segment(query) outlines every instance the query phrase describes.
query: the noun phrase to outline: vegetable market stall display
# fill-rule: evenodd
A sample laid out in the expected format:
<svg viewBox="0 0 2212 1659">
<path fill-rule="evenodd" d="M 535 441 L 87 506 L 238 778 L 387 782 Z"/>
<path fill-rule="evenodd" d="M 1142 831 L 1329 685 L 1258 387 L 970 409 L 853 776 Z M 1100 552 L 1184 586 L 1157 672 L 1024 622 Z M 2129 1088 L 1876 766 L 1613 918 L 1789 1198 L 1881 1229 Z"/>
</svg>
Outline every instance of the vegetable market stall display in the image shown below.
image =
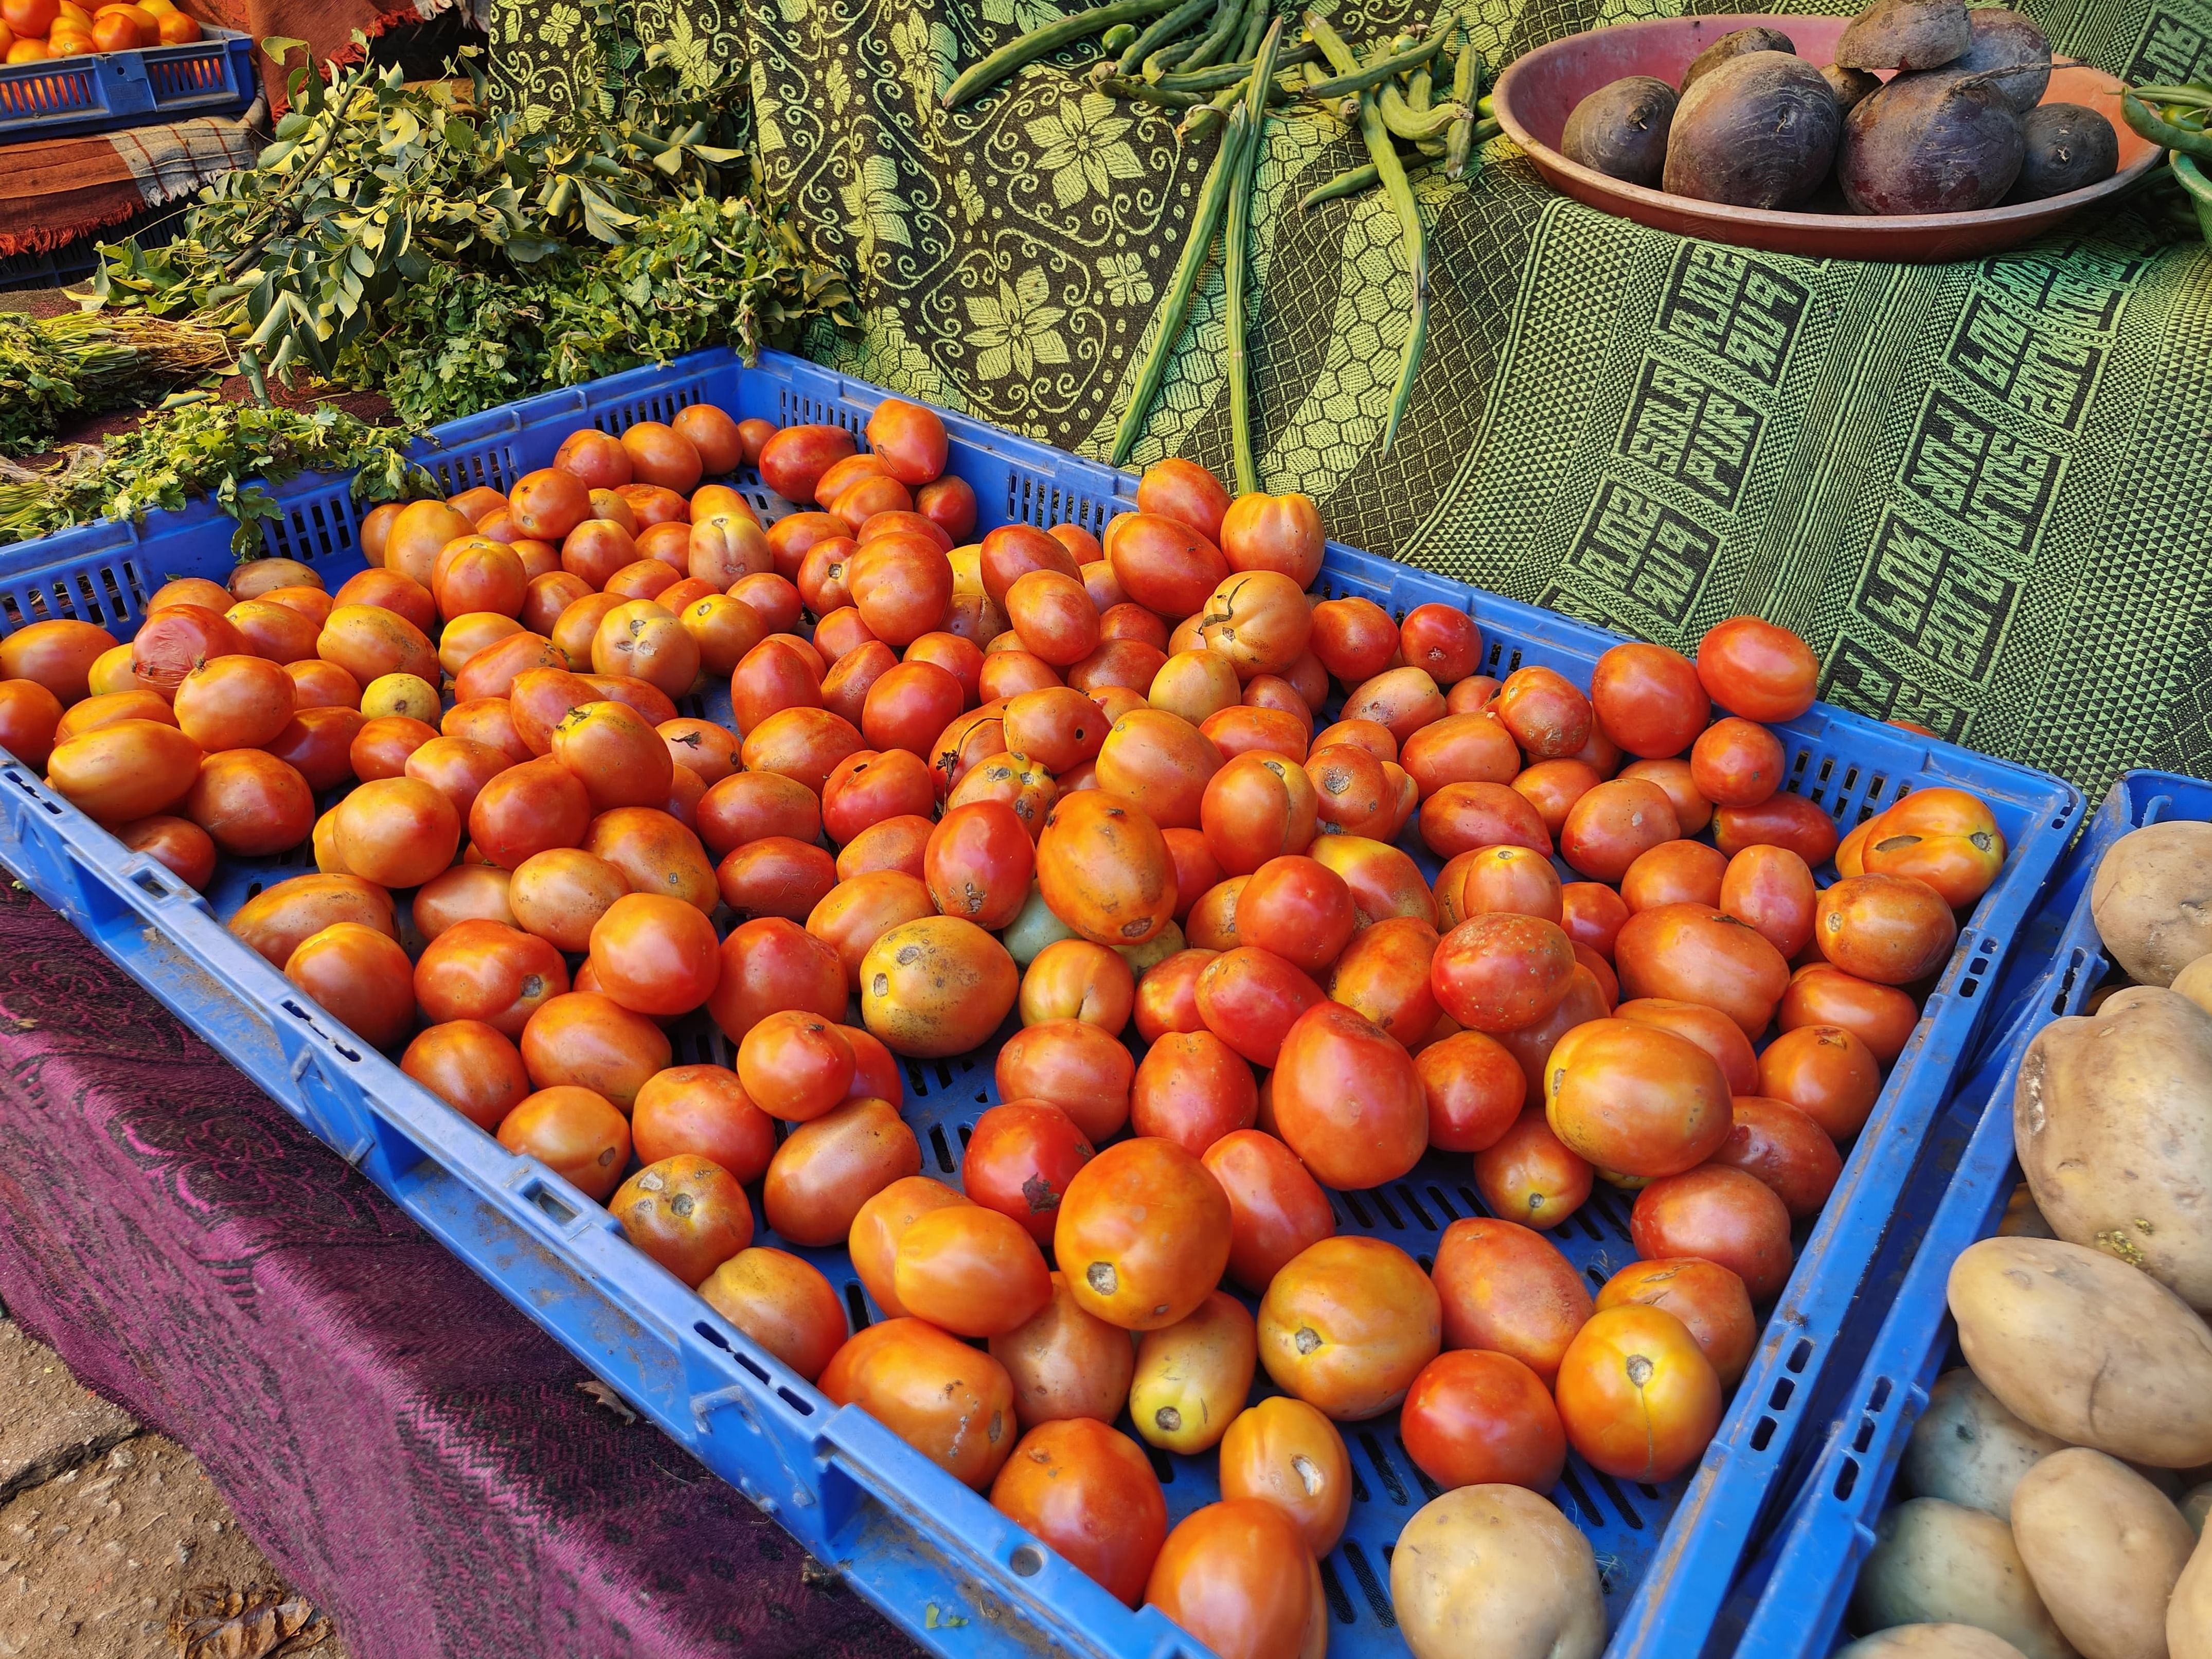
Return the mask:
<svg viewBox="0 0 2212 1659">
<path fill-rule="evenodd" d="M 1135 1427 L 1158 1446 L 1200 1452 L 1243 1402 L 1262 1344 L 1275 1382 L 1312 1409 L 1286 1446 L 1255 1426 L 1251 1479 L 1263 1489 L 1277 1448 L 1352 1478 L 1332 1416 L 1358 1424 L 1416 1395 L 1393 1459 L 1372 1429 L 1352 1430 L 1387 1494 L 1359 1500 L 1327 1577 L 1310 1579 L 1340 1638 L 1389 1641 L 1376 1561 L 1401 1537 L 1416 1481 L 1482 1470 L 1548 1488 L 1571 1442 L 1579 1524 L 1634 1566 L 1660 1508 L 1718 1427 L 1730 1454 L 1689 1484 L 1709 1583 L 1647 1591 L 1626 1615 L 1661 1650 L 1729 1573 L 1770 1472 L 1820 1388 L 1837 1326 L 2026 902 L 2079 805 L 2050 781 L 1822 710 L 1808 716 L 1814 664 L 1781 630 L 1747 620 L 1714 631 L 1697 667 L 1656 647 L 1621 647 L 1599 666 L 1595 708 L 1552 665 L 1585 678 L 1609 641 L 1341 550 L 1323 555 L 1318 517 L 1296 497 L 1232 502 L 1200 470 L 1158 465 L 1127 483 L 787 362 L 631 376 L 574 401 L 448 430 L 434 463 L 453 501 L 379 507 L 364 520 L 339 489 L 290 490 L 273 544 L 345 574 L 359 541 L 382 563 L 328 593 L 316 564 L 264 561 L 239 568 L 237 593 L 197 577 L 97 579 L 131 643 L 101 652 L 98 629 L 51 622 L 9 635 L 0 666 L 90 697 L 53 727 L 52 788 L 118 819 L 147 858 L 106 874 L 50 853 L 42 806 L 19 801 L 35 882 L 127 957 L 142 927 L 171 933 L 268 1013 L 217 1034 L 258 1079 L 496 1278 L 430 1193 L 473 1194 L 658 1325 L 701 1337 L 604 1341 L 590 1316 L 501 1280 L 624 1392 L 912 1626 L 913 1560 L 875 1577 L 878 1557 L 849 1529 L 889 1510 L 1072 1646 L 1125 1647 L 1128 1615 L 927 1465 L 988 1485 L 1012 1451 L 1012 1394 L 972 1444 L 919 1397 L 900 1403 L 902 1367 L 986 1363 L 915 1320 L 850 1321 L 901 1306 L 1030 1346 L 980 1374 L 1048 1388 L 1051 1356 L 1117 1323 L 1156 1328 L 1137 1360 Z M 1468 1488 L 1416 1524 L 1502 1504 L 1577 1586 L 1549 1607 L 1594 1652 L 1636 1575 L 1617 1571 L 1602 1595 L 1589 1541 L 1535 1498 Z M 1232 1504 L 1185 1516 L 1152 1573 L 1152 1598 L 1224 1650 L 1241 1630 L 1177 1590 L 1237 1528 L 1282 1523 Z M 1678 1433 L 1613 1445 L 1600 1329 L 1677 1377 Z M 1695 1337 L 1615 1281 L 1620 1249 L 1717 1256 Z M 226 914 L 318 823 L 309 785 L 365 781 L 325 814 L 313 858 L 327 872 L 258 891 L 234 926 L 261 954 L 223 939 L 178 882 L 204 883 Z M 1521 1409 L 1531 1438 L 1486 1450 L 1455 1419 L 1456 1399 L 1529 1357 Z M 1128 1177 L 1187 1188 L 1189 1249 L 1163 1253 L 1125 1226 L 1115 1182 Z M 999 1093 L 1042 1103 L 975 1119 L 951 1060 L 990 1036 L 1019 993 L 1025 1025 L 998 1057 Z M 706 1003 L 736 1073 L 673 1057 L 654 1019 Z M 1567 1255 L 1509 1221 L 1463 1220 L 1435 1245 L 1477 1146 L 1489 1208 L 1555 1224 Z M 743 744 L 679 711 L 702 666 L 731 671 Z M 1783 1289 L 1791 1212 L 1818 1213 L 1777 1330 L 1753 1351 L 1749 1304 Z M 1574 1287 L 1563 1318 L 1494 1324 L 1482 1287 Z M 354 1044 L 407 1045 L 406 1071 L 540 1163 L 514 1160 Z M 794 1256 L 744 1249 L 754 1215 L 733 1175 L 765 1176 L 759 1202 L 781 1242 L 848 1281 L 844 1299 Z M 1342 1213 L 1253 1125 L 1253 1062 L 1273 1065 L 1264 1122 L 1345 1191 Z M 1046 1510 L 1000 1507 L 1133 1599 L 1118 1569 Z M 1050 1431 L 1099 1480 L 1152 1472 L 1090 1431 Z M 1040 1310 L 1036 1239 L 1097 1258 Z M 825 507 L 700 482 L 757 447 L 762 478 Z M 1631 1224 L 1557 1133 L 1632 1184 L 1649 1183 Z M 1165 1464 L 1179 1514 L 1210 1494 L 1210 1459 Z M 1357 1287 L 1376 1273 L 1481 1328 L 1423 1334 L 1419 1297 Z M 1550 1029 L 1580 1025 L 1557 1089 L 1531 1070 Z M 406 937 L 429 936 L 412 964 L 380 884 L 422 884 Z M 864 1419 L 821 1419 L 814 1374 L 921 1451 Z M 1753 1085 L 1740 1154 L 1759 1175 L 1703 1161 L 1741 1132 L 1729 1097 Z M 1772 928 L 1832 965 L 1790 984 Z M 34 685 L 11 687 L 11 744 L 33 746 Z M 1308 1581 L 1307 1543 L 1267 1544 L 1263 1569 Z M 622 1230 L 704 1294 L 727 1327 L 618 1239 Z M 1330 673 L 1348 689 L 1343 714 L 1310 748 Z M 1257 1332 L 1213 1279 L 1265 1291 Z M 1836 854 L 1850 874 L 1816 905 L 1810 868 Z M 1141 1066 L 1113 1037 L 1133 1014 L 1154 1040 Z M 1420 867 L 1385 845 L 1419 806 Z M 725 901 L 751 917 L 718 945 L 705 912 Z M 1735 1408 L 1722 1422 L 1719 1371 L 1749 1363 Z M 1407 1583 L 1397 1586 L 1418 1651 L 1436 1652 Z M 1751 1042 L 1783 1000 L 1789 1030 L 1754 1060 Z M 85 557 L 131 538 L 122 526 L 76 532 Z M 1176 1382 L 1194 1342 L 1227 1372 Z M 1717 850 L 1682 836 L 1717 799 Z M 780 1465 L 738 1449 L 752 1432 L 789 1447 Z M 1346 1125 L 1327 1075 L 1376 1116 Z M 1911 999 L 1948 957 L 1917 1030 Z M 1460 1148 L 1407 1185 L 1431 1141 Z M 988 514 L 1019 522 L 954 549 Z M 438 715 L 436 679 L 456 675 L 454 708 Z"/>
<path fill-rule="evenodd" d="M 2203 563 L 2182 553 L 2212 526 L 2212 497 L 2191 434 L 2207 425 L 2203 363 L 2212 307 L 2202 240 L 2140 196 L 2028 247 L 1950 267 L 1805 259 L 1688 243 L 1563 199 L 1501 140 L 1471 180 L 1412 177 L 1428 234 L 1430 298 L 1423 369 L 1389 455 L 1378 454 L 1412 308 L 1398 216 L 1378 191 L 1298 211 L 1313 190 L 1370 157 L 1341 122 L 1289 107 L 1272 112 L 1255 172 L 1248 345 L 1255 465 L 1266 489 L 1304 490 L 1350 544 L 1686 649 L 1724 616 L 1753 611 L 1796 627 L 1822 659 L 1825 696 L 2100 786 L 2128 764 L 2209 767 L 2197 636 Z M 951 112 L 941 99 L 958 75 L 1051 15 L 1043 9 L 926 0 L 920 4 L 679 9 L 685 38 L 749 64 L 766 189 L 813 245 L 850 263 L 865 327 L 856 338 L 823 329 L 806 349 L 841 370 L 1103 459 L 1109 452 L 1221 142 L 1219 129 L 1176 143 L 1182 112 L 1111 98 L 1089 83 L 1094 46 L 1030 67 Z M 2139 86 L 2203 76 L 2212 14 L 2199 0 L 2099 1 L 2039 17 L 2055 50 Z M 1219 261 L 1207 264 L 1133 463 L 1176 453 L 1234 471 Z M 1613 21 L 1619 8 L 1479 0 L 1463 9 L 1474 48 L 1496 73 L 1533 48 Z M 498 9 L 493 24 L 503 73 L 521 103 L 558 106 L 576 37 L 549 13 Z M 1338 8 L 1331 20 L 1347 40 L 1374 40 L 1434 15 L 1426 6 Z"/>
<path fill-rule="evenodd" d="M 1956 1171 L 1829 1438 L 1735 1619 L 1743 1656 L 1826 1656 L 1848 1624 L 1871 1635 L 1850 1652 L 1971 1656 L 2165 1653 L 2195 1659 L 2212 1643 L 2203 1525 L 2208 1500 L 2203 1375 L 2212 1362 L 2191 1200 L 2204 1146 L 2201 935 L 2196 910 L 2212 787 L 2172 774 L 2131 773 L 2116 783 L 2028 934 L 2054 946 L 2048 967 L 2008 987 L 2006 1031 L 1960 1092 L 1940 1136 L 1956 1147 Z"/>
</svg>

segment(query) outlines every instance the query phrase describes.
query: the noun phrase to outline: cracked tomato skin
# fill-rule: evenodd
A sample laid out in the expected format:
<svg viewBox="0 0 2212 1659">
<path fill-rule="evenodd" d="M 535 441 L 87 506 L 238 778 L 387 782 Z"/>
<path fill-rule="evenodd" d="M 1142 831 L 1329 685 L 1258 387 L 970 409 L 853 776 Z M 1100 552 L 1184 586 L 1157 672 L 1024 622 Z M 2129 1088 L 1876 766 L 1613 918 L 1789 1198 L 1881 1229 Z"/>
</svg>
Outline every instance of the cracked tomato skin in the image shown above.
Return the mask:
<svg viewBox="0 0 2212 1659">
<path fill-rule="evenodd" d="M 1569 1442 L 1595 1468 L 1618 1478 L 1659 1485 L 1697 1462 L 1718 1425 L 1723 1408 L 1722 1389 L 1716 1371 L 1683 1321 L 1658 1307 L 1628 1302 L 1599 1310 L 1583 1326 L 1563 1358 L 1554 1392 Z"/>
<path fill-rule="evenodd" d="M 1007 1459 L 1018 1437 L 1012 1379 L 998 1360 L 917 1318 L 901 1316 L 871 1325 L 844 1342 L 818 1378 L 821 1391 L 835 1405 L 855 1404 L 925 1456 L 972 1488 L 986 1490 Z"/>
<path fill-rule="evenodd" d="M 1419 1371 L 1441 1351 L 1443 1306 L 1434 1283 L 1404 1251 L 1385 1242 L 1356 1235 L 1324 1238 L 1302 1252 L 1277 1273 L 1260 1306 L 1258 1329 L 1261 1359 L 1277 1385 L 1338 1421 L 1368 1419 L 1396 1408 Z"/>
<path fill-rule="evenodd" d="M 1066 1186 L 1095 1154 L 1081 1128 L 1060 1108 L 1040 1099 L 1016 1099 L 989 1109 L 975 1121 L 962 1162 L 962 1188 L 973 1202 L 1014 1218 L 1041 1247 L 1051 1243 Z"/>
<path fill-rule="evenodd" d="M 1105 1322 L 1130 1330 L 1153 1330 L 1174 1324 L 1194 1311 L 1218 1283 L 1229 1258 L 1232 1219 L 1229 1201 L 1219 1184 L 1196 1157 L 1170 1140 L 1141 1136 L 1108 1148 L 1088 1162 L 1069 1183 L 1059 1208 L 1053 1243 L 1056 1260 L 1078 1304 Z"/>
</svg>

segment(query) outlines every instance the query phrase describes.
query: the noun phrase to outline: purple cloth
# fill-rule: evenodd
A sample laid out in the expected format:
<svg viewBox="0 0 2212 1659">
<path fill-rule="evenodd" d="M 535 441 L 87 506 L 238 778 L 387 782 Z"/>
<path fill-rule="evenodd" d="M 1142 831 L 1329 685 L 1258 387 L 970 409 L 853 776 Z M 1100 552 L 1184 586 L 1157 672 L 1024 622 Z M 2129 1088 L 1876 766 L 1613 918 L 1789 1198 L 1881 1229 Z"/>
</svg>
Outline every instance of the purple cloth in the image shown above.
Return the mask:
<svg viewBox="0 0 2212 1659">
<path fill-rule="evenodd" d="M 88 1384 L 197 1452 L 274 1565 L 336 1620 L 356 1659 L 747 1655 L 747 1659 L 909 1659 L 915 1648 L 846 1586 L 808 1583 L 799 1544 L 643 1419 L 627 1425 L 577 1389 L 587 1373 L 49 911 L 23 893 L 0 889 L 0 1300 Z"/>
</svg>

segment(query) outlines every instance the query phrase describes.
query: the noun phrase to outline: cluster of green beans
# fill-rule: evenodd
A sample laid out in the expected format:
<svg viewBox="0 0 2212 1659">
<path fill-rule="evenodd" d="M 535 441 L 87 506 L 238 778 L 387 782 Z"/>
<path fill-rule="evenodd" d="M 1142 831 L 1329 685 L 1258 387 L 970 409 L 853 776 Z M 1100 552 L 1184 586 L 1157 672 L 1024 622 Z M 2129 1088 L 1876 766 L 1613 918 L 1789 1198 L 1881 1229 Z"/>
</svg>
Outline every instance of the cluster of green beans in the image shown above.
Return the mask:
<svg viewBox="0 0 2212 1659">
<path fill-rule="evenodd" d="M 2185 154 L 2200 161 L 2212 162 L 2212 131 L 2207 131 L 2208 122 L 2212 122 L 2212 88 L 2200 83 L 2177 85 L 2154 85 L 2125 89 L 2122 94 L 2123 113 L 2129 125 L 2142 137 L 2166 149 Z"/>
<path fill-rule="evenodd" d="M 1110 454 L 1120 465 L 1134 446 L 1162 384 L 1218 233 L 1224 235 L 1228 374 L 1236 471 L 1240 491 L 1260 488 L 1253 452 L 1245 338 L 1252 194 L 1268 109 L 1298 100 L 1336 116 L 1361 137 L 1370 159 L 1306 194 L 1301 210 L 1381 186 L 1398 216 L 1413 293 L 1412 315 L 1381 450 L 1389 453 L 1409 401 L 1426 338 L 1426 236 L 1408 174 L 1439 164 L 1451 179 L 1464 177 L 1479 146 L 1499 132 L 1482 88 L 1486 67 L 1451 0 L 1445 0 L 1428 27 L 1354 49 L 1316 11 L 1304 14 L 1304 40 L 1285 46 L 1273 0 L 1113 0 L 1026 33 L 960 74 L 943 100 L 954 109 L 1030 64 L 1095 35 L 1102 54 L 1088 70 L 1091 83 L 1107 94 L 1179 112 L 1178 136 L 1198 136 L 1217 125 L 1224 130 Z"/>
</svg>

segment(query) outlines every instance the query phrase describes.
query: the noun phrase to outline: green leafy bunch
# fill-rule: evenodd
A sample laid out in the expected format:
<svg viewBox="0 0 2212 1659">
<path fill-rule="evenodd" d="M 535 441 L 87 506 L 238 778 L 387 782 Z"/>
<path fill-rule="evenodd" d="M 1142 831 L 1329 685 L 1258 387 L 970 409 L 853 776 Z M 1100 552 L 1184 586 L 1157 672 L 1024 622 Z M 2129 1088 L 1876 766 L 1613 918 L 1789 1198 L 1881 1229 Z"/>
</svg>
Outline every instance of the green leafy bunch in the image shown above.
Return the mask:
<svg viewBox="0 0 2212 1659">
<path fill-rule="evenodd" d="M 38 319 L 19 313 L 0 313 L 0 455 L 31 453 L 48 447 L 67 421 L 204 374 L 229 360 L 230 351 L 221 333 L 201 326 L 134 314 L 78 313 Z"/>
<path fill-rule="evenodd" d="M 232 545 L 240 559 L 261 556 L 260 521 L 280 517 L 281 508 L 262 487 L 308 471 L 353 473 L 352 492 L 357 500 L 384 501 L 443 494 L 434 477 L 407 458 L 405 432 L 375 426 L 330 404 L 300 410 L 195 394 L 98 446 L 75 446 L 64 461 L 40 471 L 0 465 L 0 544 L 35 538 L 67 527 L 111 518 L 141 520 L 149 508 L 177 510 L 202 495 L 238 522 Z"/>
</svg>

